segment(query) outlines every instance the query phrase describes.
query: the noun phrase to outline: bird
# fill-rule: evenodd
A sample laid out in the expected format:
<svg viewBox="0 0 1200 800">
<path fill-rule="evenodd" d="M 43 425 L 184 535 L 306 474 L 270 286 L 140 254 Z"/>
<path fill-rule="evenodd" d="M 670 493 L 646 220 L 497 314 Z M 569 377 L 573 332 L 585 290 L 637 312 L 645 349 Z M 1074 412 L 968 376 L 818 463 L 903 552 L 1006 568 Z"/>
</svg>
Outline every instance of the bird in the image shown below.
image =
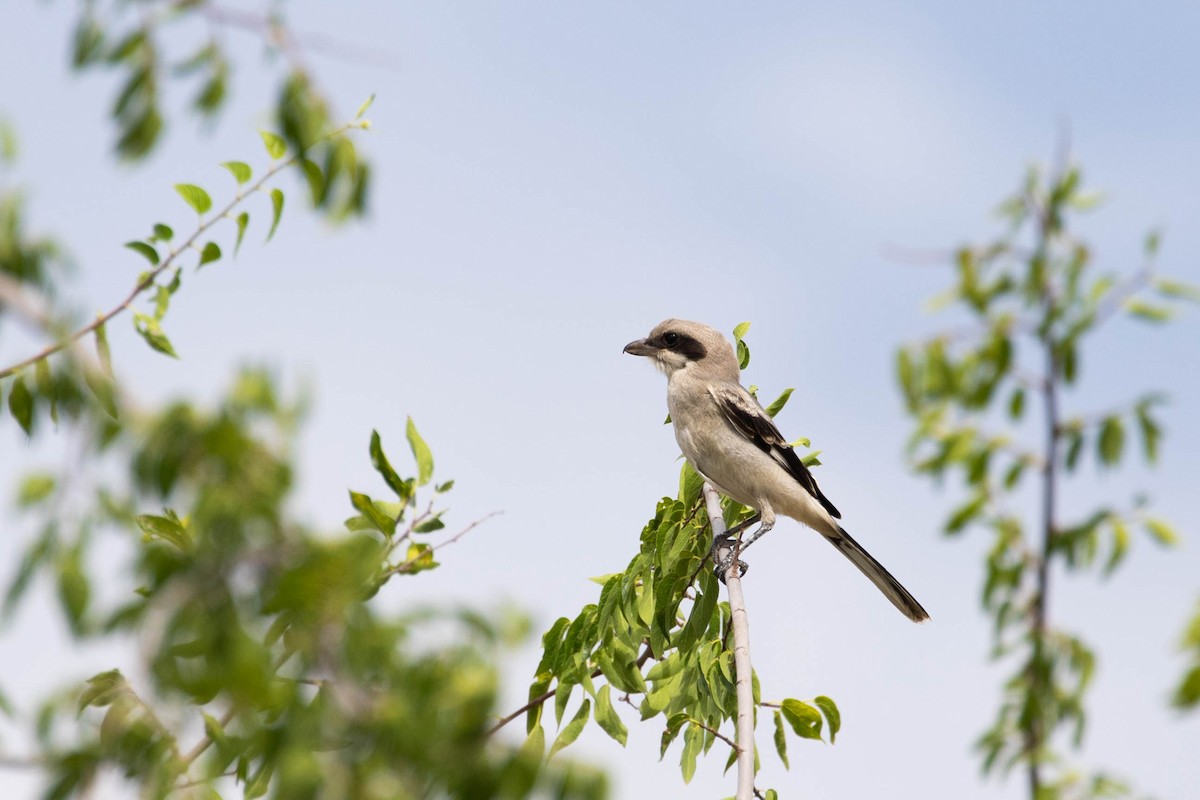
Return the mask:
<svg viewBox="0 0 1200 800">
<path fill-rule="evenodd" d="M 729 341 L 716 329 L 695 321 L 668 319 L 656 326 L 646 338 L 634 340 L 624 347 L 624 353 L 648 358 L 668 379 L 667 402 L 675 436 L 683 455 L 700 476 L 721 494 L 757 511 L 759 526 L 739 548 L 743 550 L 774 527 L 778 513 L 789 517 L 816 531 L 842 553 L 907 617 L 917 623 L 930 619 L 927 612 L 908 590 L 839 525 L 840 512 L 819 488 L 813 476 L 761 405 L 741 384 L 739 362 Z M 718 576 L 723 576 L 733 560 L 717 565 Z"/>
</svg>

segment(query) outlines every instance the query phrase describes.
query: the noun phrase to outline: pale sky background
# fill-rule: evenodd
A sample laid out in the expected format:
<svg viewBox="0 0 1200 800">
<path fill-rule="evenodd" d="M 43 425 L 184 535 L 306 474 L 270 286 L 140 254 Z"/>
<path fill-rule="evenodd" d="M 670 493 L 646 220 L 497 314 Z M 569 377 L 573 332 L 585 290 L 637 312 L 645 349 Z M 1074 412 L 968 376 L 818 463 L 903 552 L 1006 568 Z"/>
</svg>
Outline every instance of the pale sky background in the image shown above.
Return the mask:
<svg viewBox="0 0 1200 800">
<path fill-rule="evenodd" d="M 947 542 L 938 530 L 959 489 L 938 490 L 907 472 L 901 450 L 909 429 L 891 373 L 894 348 L 943 324 L 922 312 L 922 300 L 947 285 L 949 270 L 894 263 L 888 245 L 943 248 L 996 233 L 991 209 L 1016 186 L 1028 161 L 1050 155 L 1064 120 L 1088 182 L 1110 198 L 1084 225 L 1103 268 L 1134 269 L 1147 228 L 1164 228 L 1163 271 L 1200 280 L 1200 6 L 1189 3 L 877 3 L 641 4 L 287 3 L 294 24 L 389 56 L 393 70 L 312 57 L 318 80 L 346 118 L 374 91 L 373 132 L 361 139 L 377 170 L 368 221 L 335 231 L 300 209 L 298 185 L 275 241 L 188 279 L 165 323 L 182 361 L 153 355 L 121 321 L 111 334 L 118 369 L 146 403 L 179 394 L 214 399 L 240 363 L 270 363 L 291 386 L 310 380 L 316 405 L 300 444 L 299 513 L 332 530 L 349 512 L 345 488 L 378 489 L 366 452 L 372 427 L 401 461 L 405 415 L 412 414 L 434 451 L 440 479 L 453 478 L 451 530 L 496 509 L 505 513 L 445 553 L 443 570 L 389 587 L 390 603 L 511 601 L 532 613 L 540 630 L 598 595 L 588 577 L 624 567 L 659 496 L 675 493 L 678 449 L 666 426 L 664 378 L 620 349 L 669 315 L 702 320 L 724 330 L 751 319 L 752 381 L 768 396 L 798 387 L 779 424 L 825 451 L 818 478 L 853 534 L 912 590 L 934 617 L 921 628 L 911 625 L 821 539 L 786 520 L 751 553 L 747 585 L 754 662 L 767 697 L 832 695 L 845 722 L 836 746 L 792 742 L 790 773 L 774 757 L 768 719 L 758 732 L 764 769 L 757 783 L 790 798 L 1023 798 L 1022 776 L 981 784 L 971 743 L 990 722 L 1007 669 L 987 665 L 988 623 L 977 606 L 986 533 Z M 1065 509 L 1081 510 L 1146 490 L 1187 539 L 1174 553 L 1137 538 L 1130 562 L 1112 580 L 1060 580 L 1053 589 L 1053 619 L 1083 635 L 1101 654 L 1081 767 L 1103 766 L 1156 798 L 1194 798 L 1200 782 L 1200 716 L 1171 713 L 1165 699 L 1183 667 L 1176 641 L 1199 592 L 1200 312 L 1163 329 L 1118 322 L 1089 345 L 1073 410 L 1104 408 L 1153 387 L 1170 393 L 1162 464 L 1068 484 Z M 176 114 L 164 147 L 139 168 L 113 166 L 106 112 L 115 92 L 111 76 L 71 76 L 66 60 L 75 4 L 7 1 L 0 12 L 0 111 L 17 125 L 23 151 L 15 179 L 28 188 L 32 228 L 65 237 L 78 263 L 81 306 L 106 309 L 122 298 L 143 263 L 119 245 L 163 219 L 183 230 L 191 217 L 170 186 L 184 180 L 222 191 L 232 183 L 216 163 L 233 157 L 263 164 L 257 133 L 275 89 L 253 38 L 233 31 L 226 38 L 238 55 L 231 106 L 211 132 Z M 45 692 L 129 660 L 122 650 L 71 647 L 44 584 L 0 638 L 0 685 L 25 713 Z M 630 713 L 626 750 L 594 728 L 568 752 L 608 767 L 617 798 L 729 796 L 735 785 L 716 749 L 686 788 L 678 775 L 678 745 L 658 763 L 659 721 L 640 725 Z M 0 498 L 8 509 L 18 473 L 58 458 L 50 436 L 31 454 L 11 418 L 0 421 Z M 506 708 L 522 701 L 537 655 L 531 646 L 506 663 Z M 8 577 L 28 531 L 8 523 L 0 540 L 0 573 Z M 0 769 L 0 796 L 33 796 L 30 776 Z M 0 352 L 6 364 L 30 349 L 9 325 Z M 27 742 L 0 728 L 0 752 L 21 751 Z"/>
</svg>

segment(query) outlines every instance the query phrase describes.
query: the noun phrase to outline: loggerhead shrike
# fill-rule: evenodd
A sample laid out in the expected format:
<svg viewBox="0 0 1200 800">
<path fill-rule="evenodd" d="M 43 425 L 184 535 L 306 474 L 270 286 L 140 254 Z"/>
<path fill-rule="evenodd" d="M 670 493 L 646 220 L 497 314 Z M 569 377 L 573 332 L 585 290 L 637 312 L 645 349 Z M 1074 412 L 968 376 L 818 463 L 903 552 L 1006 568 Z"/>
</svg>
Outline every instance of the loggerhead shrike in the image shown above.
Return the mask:
<svg viewBox="0 0 1200 800">
<path fill-rule="evenodd" d="M 916 599 L 877 561 L 838 524 L 841 514 L 819 489 L 813 477 L 754 397 L 740 385 L 740 368 L 731 345 L 719 331 L 697 322 L 669 319 L 655 327 L 648 337 L 626 344 L 624 352 L 649 358 L 668 378 L 668 405 L 678 445 L 694 469 L 721 493 L 759 512 L 760 526 L 741 546 L 743 550 L 774 526 L 777 512 L 789 516 L 820 533 L 865 574 L 900 611 L 917 623 L 930 617 Z M 730 563 L 718 564 L 718 574 L 723 575 Z"/>
</svg>

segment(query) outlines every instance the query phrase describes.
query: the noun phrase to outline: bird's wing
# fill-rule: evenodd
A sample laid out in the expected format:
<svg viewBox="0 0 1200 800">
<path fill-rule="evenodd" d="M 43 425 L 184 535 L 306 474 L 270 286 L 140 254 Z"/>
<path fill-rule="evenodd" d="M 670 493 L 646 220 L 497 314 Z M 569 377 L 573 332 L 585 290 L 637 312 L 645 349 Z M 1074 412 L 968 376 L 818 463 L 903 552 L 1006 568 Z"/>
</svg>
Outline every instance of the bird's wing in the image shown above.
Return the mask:
<svg viewBox="0 0 1200 800">
<path fill-rule="evenodd" d="M 841 518 L 840 511 L 823 495 L 811 473 L 779 431 L 772 420 L 750 394 L 741 387 L 729 384 L 715 384 L 709 386 L 709 391 L 722 413 L 735 430 L 772 458 L 818 501 L 833 518 Z"/>
</svg>

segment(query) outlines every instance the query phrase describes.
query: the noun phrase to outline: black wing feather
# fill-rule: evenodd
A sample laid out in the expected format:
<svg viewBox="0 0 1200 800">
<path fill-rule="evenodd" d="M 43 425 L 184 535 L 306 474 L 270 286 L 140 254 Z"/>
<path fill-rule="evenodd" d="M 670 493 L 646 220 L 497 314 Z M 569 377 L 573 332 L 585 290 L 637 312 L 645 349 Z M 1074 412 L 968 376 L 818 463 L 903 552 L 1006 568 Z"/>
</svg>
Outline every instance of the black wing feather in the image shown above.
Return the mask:
<svg viewBox="0 0 1200 800">
<path fill-rule="evenodd" d="M 748 393 L 743 394 L 732 387 L 713 387 L 709 390 L 726 419 L 744 436 L 764 452 L 771 456 L 835 518 L 841 518 L 841 514 L 820 490 L 810 471 L 803 463 L 773 422 Z"/>
</svg>

